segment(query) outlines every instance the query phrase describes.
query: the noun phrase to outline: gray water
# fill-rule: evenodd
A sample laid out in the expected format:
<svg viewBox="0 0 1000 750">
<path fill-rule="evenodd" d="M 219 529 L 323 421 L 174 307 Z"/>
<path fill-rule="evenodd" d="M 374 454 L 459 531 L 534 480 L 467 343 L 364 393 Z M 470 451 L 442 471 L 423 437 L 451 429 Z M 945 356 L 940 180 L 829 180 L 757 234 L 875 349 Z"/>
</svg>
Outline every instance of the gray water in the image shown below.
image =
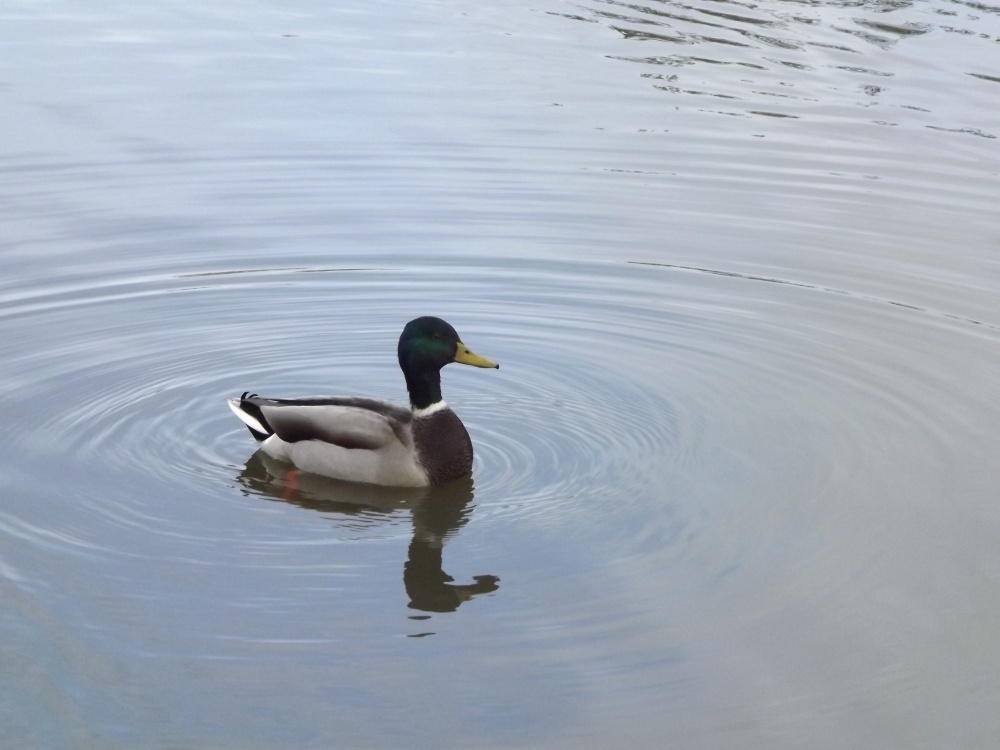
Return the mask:
<svg viewBox="0 0 1000 750">
<path fill-rule="evenodd" d="M 975 2 L 558 2 L 129 3 L 14 0 L 0 7 L 0 248 L 0 384 L 5 395 L 0 507 L 0 724 L 5 748 L 303 748 L 360 747 L 995 748 L 1000 731 L 999 314 L 1000 6 Z M 223 401 L 246 390 L 277 396 L 332 392 L 405 399 L 394 351 L 403 323 L 422 313 L 446 317 L 475 351 L 503 364 L 498 372 L 447 367 L 444 394 L 469 428 L 477 453 L 472 479 L 433 491 L 391 491 L 299 476 L 262 459 Z"/>
</svg>

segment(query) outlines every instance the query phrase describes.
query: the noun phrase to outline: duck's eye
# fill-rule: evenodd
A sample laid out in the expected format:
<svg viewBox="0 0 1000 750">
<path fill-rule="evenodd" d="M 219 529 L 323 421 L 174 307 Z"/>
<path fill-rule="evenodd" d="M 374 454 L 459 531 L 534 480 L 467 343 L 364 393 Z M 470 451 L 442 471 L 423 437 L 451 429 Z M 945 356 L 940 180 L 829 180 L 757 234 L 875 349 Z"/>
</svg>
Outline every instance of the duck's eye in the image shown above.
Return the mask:
<svg viewBox="0 0 1000 750">
<path fill-rule="evenodd" d="M 432 335 L 432 339 L 437 340 L 442 340 L 443 336 L 441 333 L 435 333 L 433 334 Z"/>
</svg>

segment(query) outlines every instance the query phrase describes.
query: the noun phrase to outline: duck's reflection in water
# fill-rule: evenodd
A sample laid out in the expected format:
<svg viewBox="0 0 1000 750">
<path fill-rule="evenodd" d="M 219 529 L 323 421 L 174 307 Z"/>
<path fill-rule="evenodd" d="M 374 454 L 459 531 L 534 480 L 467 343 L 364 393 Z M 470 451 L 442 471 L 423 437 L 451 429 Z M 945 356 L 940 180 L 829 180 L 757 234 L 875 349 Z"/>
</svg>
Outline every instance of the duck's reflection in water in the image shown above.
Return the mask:
<svg viewBox="0 0 1000 750">
<path fill-rule="evenodd" d="M 403 583 L 412 609 L 438 613 L 455 611 L 464 602 L 479 594 L 497 591 L 500 579 L 493 575 L 472 576 L 472 583 L 458 584 L 443 569 L 442 555 L 445 542 L 468 522 L 472 511 L 473 485 L 471 478 L 460 479 L 441 487 L 417 488 L 390 488 L 341 482 L 323 477 L 299 472 L 289 465 L 272 459 L 258 451 L 248 461 L 236 480 L 249 492 L 339 517 L 346 527 L 369 526 L 391 522 L 407 511 L 411 513 L 413 534 L 403 572 Z"/>
<path fill-rule="evenodd" d="M 471 508 L 472 488 L 471 478 L 454 482 L 447 489 L 448 493 L 442 496 L 427 496 L 413 507 L 413 535 L 403 573 L 404 585 L 412 608 L 430 612 L 453 612 L 464 602 L 476 595 L 497 590 L 499 578 L 492 575 L 475 575 L 471 584 L 453 584 L 454 579 L 443 570 L 442 556 L 445 540 L 467 522 Z"/>
</svg>

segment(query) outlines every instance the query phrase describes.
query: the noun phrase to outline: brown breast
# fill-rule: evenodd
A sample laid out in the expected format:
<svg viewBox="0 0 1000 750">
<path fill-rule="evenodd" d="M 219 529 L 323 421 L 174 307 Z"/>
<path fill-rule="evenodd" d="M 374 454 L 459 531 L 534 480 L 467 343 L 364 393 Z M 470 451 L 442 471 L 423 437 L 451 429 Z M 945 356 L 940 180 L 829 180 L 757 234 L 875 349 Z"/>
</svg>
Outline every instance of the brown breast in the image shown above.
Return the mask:
<svg viewBox="0 0 1000 750">
<path fill-rule="evenodd" d="M 466 475 L 471 471 L 473 455 L 472 443 L 466 429 L 458 417 L 449 407 L 428 416 L 415 419 L 412 424 L 412 432 L 417 451 L 418 460 L 426 471 L 431 485 L 439 485 Z"/>
</svg>

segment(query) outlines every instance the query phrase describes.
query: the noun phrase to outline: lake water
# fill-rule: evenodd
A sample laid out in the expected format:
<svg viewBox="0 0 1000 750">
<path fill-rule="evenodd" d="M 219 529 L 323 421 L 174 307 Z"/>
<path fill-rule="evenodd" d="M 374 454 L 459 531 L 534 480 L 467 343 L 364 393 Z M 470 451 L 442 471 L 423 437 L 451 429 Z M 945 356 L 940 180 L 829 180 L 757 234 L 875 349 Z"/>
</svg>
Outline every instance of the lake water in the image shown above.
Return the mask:
<svg viewBox="0 0 1000 750">
<path fill-rule="evenodd" d="M 0 510 L 0 719 L 6 748 L 68 748 L 994 748 L 1000 735 L 1000 398 L 1000 114 L 1000 5 L 977 2 L 610 2 L 184 2 L 149 4 L 14 0 L 1 7 L 0 336 L 5 423 Z M 262 458 L 224 400 L 247 390 L 275 396 L 336 392 L 405 400 L 394 348 L 404 322 L 423 313 L 446 317 L 474 351 L 502 363 L 499 371 L 446 368 L 443 392 L 470 430 L 477 453 L 472 479 L 431 491 L 393 491 L 288 475 Z"/>
</svg>

